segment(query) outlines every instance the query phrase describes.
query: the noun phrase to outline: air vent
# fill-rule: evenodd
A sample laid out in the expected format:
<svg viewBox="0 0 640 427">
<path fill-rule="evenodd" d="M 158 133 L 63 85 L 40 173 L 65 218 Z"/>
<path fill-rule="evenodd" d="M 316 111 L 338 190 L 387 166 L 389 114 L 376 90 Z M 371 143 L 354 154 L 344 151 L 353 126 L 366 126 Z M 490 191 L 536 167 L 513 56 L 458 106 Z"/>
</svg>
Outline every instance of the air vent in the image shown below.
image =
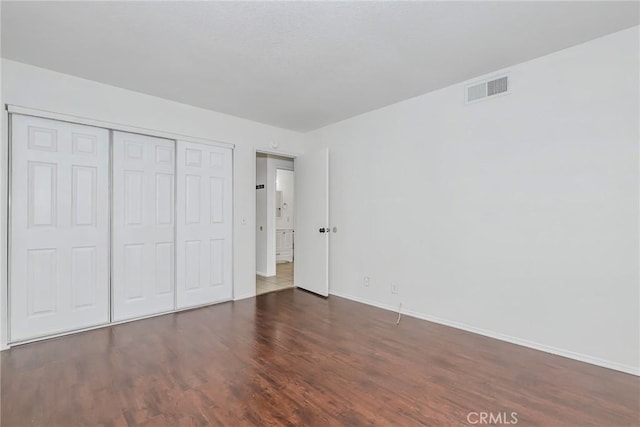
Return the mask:
<svg viewBox="0 0 640 427">
<path fill-rule="evenodd" d="M 503 76 L 466 86 L 466 99 L 467 103 L 470 103 L 501 94 L 505 94 L 509 92 L 509 87 L 508 76 Z"/>
</svg>

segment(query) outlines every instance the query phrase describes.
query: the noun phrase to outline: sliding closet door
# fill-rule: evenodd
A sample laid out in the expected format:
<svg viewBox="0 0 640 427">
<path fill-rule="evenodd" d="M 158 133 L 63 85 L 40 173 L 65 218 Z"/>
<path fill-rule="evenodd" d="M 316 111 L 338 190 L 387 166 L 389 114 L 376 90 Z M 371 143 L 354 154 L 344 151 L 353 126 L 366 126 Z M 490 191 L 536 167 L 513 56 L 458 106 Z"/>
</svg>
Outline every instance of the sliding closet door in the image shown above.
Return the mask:
<svg viewBox="0 0 640 427">
<path fill-rule="evenodd" d="M 113 319 L 117 321 L 170 311 L 174 309 L 174 163 L 175 141 L 121 132 L 113 132 L 113 176 L 112 265 Z"/>
<path fill-rule="evenodd" d="M 11 114 L 11 158 L 10 269 L 10 341 L 14 342 L 93 326 L 109 322 L 109 132 L 104 129 L 20 115 Z"/>
<path fill-rule="evenodd" d="M 230 149 L 202 144 L 177 141 L 178 192 L 177 196 L 177 308 L 197 306 L 232 299 L 232 153 Z"/>
</svg>

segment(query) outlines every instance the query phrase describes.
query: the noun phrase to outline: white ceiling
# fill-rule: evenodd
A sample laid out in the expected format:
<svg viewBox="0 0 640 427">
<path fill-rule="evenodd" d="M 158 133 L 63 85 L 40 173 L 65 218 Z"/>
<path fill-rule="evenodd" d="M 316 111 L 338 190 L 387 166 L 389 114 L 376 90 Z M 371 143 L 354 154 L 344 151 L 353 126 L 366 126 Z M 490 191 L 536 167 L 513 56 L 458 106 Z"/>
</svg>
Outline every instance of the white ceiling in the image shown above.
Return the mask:
<svg viewBox="0 0 640 427">
<path fill-rule="evenodd" d="M 2 2 L 2 57 L 285 128 L 306 131 L 536 57 L 638 24 L 639 2 L 243 2 Z"/>
</svg>

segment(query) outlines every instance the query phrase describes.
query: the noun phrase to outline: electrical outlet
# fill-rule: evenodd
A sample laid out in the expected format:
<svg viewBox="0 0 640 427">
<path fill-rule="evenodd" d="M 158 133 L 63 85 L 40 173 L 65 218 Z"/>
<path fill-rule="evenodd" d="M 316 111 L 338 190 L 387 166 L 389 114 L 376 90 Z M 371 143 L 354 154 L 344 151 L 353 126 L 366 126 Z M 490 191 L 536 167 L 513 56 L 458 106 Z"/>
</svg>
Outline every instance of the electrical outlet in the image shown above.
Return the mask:
<svg viewBox="0 0 640 427">
<path fill-rule="evenodd" d="M 370 285 L 370 277 L 368 276 L 364 276 L 363 279 L 363 284 L 365 287 L 369 287 Z"/>
<path fill-rule="evenodd" d="M 394 294 L 398 294 L 399 292 L 399 285 L 396 283 L 391 283 L 391 293 Z"/>
</svg>

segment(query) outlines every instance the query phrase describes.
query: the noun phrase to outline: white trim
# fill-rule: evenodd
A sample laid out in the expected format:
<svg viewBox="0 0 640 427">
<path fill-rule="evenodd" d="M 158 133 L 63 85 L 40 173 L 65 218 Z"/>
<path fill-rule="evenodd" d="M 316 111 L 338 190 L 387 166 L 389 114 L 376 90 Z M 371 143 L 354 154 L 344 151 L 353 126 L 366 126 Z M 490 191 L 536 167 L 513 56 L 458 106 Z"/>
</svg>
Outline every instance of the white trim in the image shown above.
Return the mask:
<svg viewBox="0 0 640 427">
<path fill-rule="evenodd" d="M 191 307 L 187 307 L 160 313 L 155 313 L 150 315 L 117 321 L 109 323 L 105 323 L 86 328 L 63 332 L 51 335 L 42 336 L 25 340 L 9 343 L 6 349 L 25 344 L 71 335 L 118 325 L 143 320 L 149 319 L 161 316 L 175 314 L 196 309 L 203 308 L 228 302 L 233 302 L 229 299 L 225 299 L 217 302 L 200 305 Z"/>
<path fill-rule="evenodd" d="M 255 150 L 254 148 L 255 153 L 254 157 L 257 157 L 257 153 L 265 154 L 267 155 L 271 155 L 293 159 L 294 159 L 302 155 L 301 153 L 284 152 L 276 150 L 271 150 L 255 148 Z"/>
<path fill-rule="evenodd" d="M 254 188 L 257 182 L 256 159 L 258 153 L 275 155 L 282 157 L 288 157 L 294 159 L 302 155 L 302 153 L 283 152 L 276 150 L 263 149 L 254 147 L 253 152 L 252 169 L 252 185 Z M 251 221 L 248 221 L 247 225 L 252 226 L 253 234 L 253 242 L 252 246 L 253 250 L 254 269 L 257 269 L 257 238 L 256 234 L 257 222 L 256 212 L 257 206 L 255 194 L 252 198 L 252 212 Z M 257 295 L 257 284 L 254 279 L 253 293 L 234 297 L 234 300 L 239 300 L 254 297 Z M 265 273 L 256 271 L 256 275 L 259 275 L 263 277 L 269 277 Z M 295 258 L 295 245 L 294 247 L 294 260 Z M 297 213 L 297 209 L 293 212 Z M 293 223 L 297 223 L 295 219 Z"/>
<path fill-rule="evenodd" d="M 260 271 L 256 271 L 256 275 L 258 275 L 262 277 L 273 277 L 276 275 L 270 276 L 269 276 L 265 273 Z"/>
<path fill-rule="evenodd" d="M 231 300 L 234 300 L 234 296 L 236 292 L 235 285 L 235 260 L 236 262 L 235 254 L 236 244 L 235 240 L 236 236 L 236 229 L 235 231 L 236 224 L 235 219 L 236 181 L 235 173 L 236 171 L 236 164 L 235 166 L 236 156 L 235 149 L 231 147 L 231 179 L 232 183 L 231 196 L 231 231 L 231 286 L 232 290 L 231 295 Z M 174 287 L 177 287 L 177 276 L 176 281 Z M 177 301 L 177 289 L 176 291 L 176 303 Z M 177 223 L 176 225 L 176 232 L 177 230 Z M 176 186 L 176 192 L 177 190 L 177 184 Z"/>
<path fill-rule="evenodd" d="M 638 376 L 640 376 L 640 368 L 587 355 L 538 343 L 524 339 L 476 327 L 462 323 L 448 320 L 409 310 L 402 310 L 402 314 L 408 316 L 427 321 L 492 338 L 529 348 L 583 362 L 618 371 Z M 369 300 L 335 291 L 330 291 L 330 295 L 332 295 L 398 313 L 398 307 Z"/>
<path fill-rule="evenodd" d="M 213 145 L 229 148 L 235 148 L 235 144 L 178 134 L 119 123 L 105 121 L 77 116 L 58 113 L 48 111 L 29 108 L 15 105 L 7 104 L 5 109 L 11 114 L 18 114 L 38 117 L 104 128 L 112 130 L 128 132 L 169 139 Z"/>
<path fill-rule="evenodd" d="M 3 147 L 0 151 L 0 170 L 4 171 L 0 180 L 1 184 L 0 189 L 2 196 L 2 212 L 0 214 L 2 242 L 0 242 L 0 247 L 2 276 L 0 280 L 0 350 L 8 350 L 9 312 L 8 284 L 10 259 L 9 250 L 9 231 L 10 227 L 9 220 L 10 201 L 9 197 L 10 157 L 10 152 L 9 145 L 11 128 L 10 123 L 9 112 L 2 111 L 1 123 L 4 127 L 0 136 L 0 141 L 2 141 Z"/>
</svg>

